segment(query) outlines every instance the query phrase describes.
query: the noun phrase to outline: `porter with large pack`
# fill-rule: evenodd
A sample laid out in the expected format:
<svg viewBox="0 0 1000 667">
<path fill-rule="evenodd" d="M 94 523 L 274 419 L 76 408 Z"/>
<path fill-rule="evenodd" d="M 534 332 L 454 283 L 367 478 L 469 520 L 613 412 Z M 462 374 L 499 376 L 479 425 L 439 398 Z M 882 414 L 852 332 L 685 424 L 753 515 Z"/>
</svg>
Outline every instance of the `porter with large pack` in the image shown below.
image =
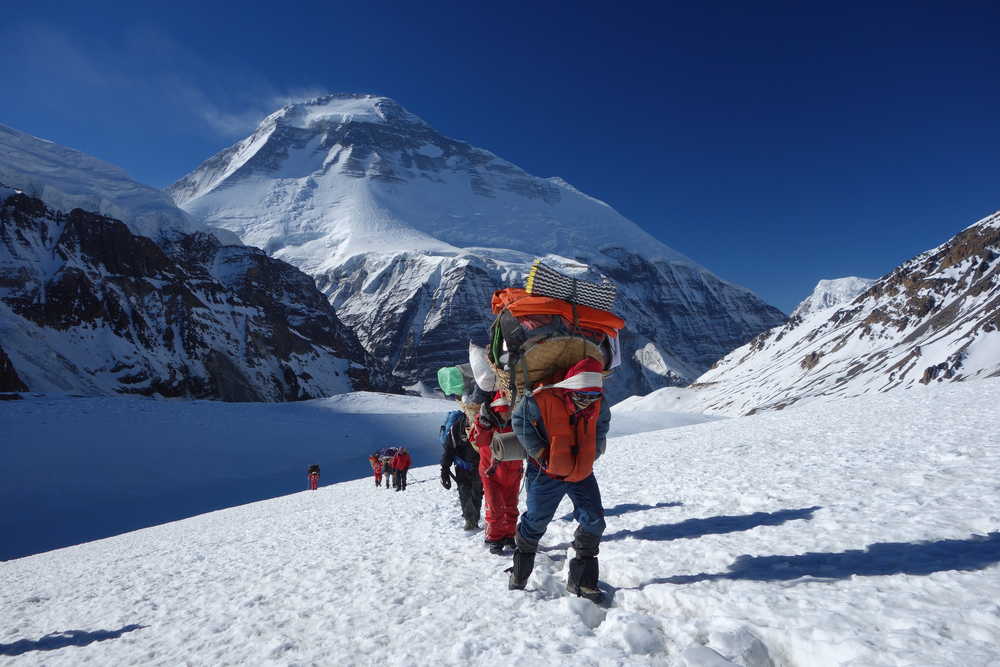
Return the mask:
<svg viewBox="0 0 1000 667">
<path fill-rule="evenodd" d="M 605 527 L 599 488 L 593 473 L 593 462 L 603 453 L 611 414 L 603 395 L 604 376 L 620 363 L 619 333 L 625 322 L 613 313 L 614 285 L 606 280 L 594 283 L 566 276 L 536 261 L 524 289 L 508 288 L 493 293 L 492 308 L 496 318 L 491 329 L 489 359 L 496 376 L 496 385 L 511 399 L 513 432 L 529 459 L 525 477 L 527 508 L 518 522 L 509 589 L 524 589 L 531 573 L 539 541 L 564 495 L 570 495 L 578 524 L 573 543 L 577 556 L 569 561 L 568 591 L 596 602 L 604 596 L 598 587 L 598 546 Z M 500 440 L 493 443 L 493 452 L 502 458 L 515 449 L 510 443 Z"/>
</svg>

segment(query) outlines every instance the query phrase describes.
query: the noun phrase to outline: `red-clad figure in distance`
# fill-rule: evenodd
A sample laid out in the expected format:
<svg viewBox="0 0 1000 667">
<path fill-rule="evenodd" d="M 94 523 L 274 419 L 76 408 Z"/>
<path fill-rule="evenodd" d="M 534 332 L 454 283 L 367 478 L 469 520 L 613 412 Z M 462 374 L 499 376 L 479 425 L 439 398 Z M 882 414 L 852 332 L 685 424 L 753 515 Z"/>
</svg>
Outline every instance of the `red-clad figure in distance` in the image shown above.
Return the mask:
<svg viewBox="0 0 1000 667">
<path fill-rule="evenodd" d="M 377 454 L 373 454 L 368 458 L 373 471 L 376 487 L 380 487 L 382 479 L 382 464 Z"/>
<path fill-rule="evenodd" d="M 307 476 L 310 490 L 315 490 L 317 489 L 320 477 L 320 466 L 317 464 L 313 464 L 308 467 Z"/>
<path fill-rule="evenodd" d="M 408 469 L 411 465 L 412 461 L 411 457 L 406 448 L 400 448 L 392 460 L 392 467 L 395 472 L 394 484 L 396 491 L 405 491 L 406 487 Z"/>
<path fill-rule="evenodd" d="M 493 461 L 490 445 L 495 432 L 505 433 L 511 431 L 510 420 L 510 401 L 497 391 L 491 403 L 483 405 L 480 414 L 476 416 L 469 440 L 478 449 L 480 457 L 479 471 L 483 486 L 486 510 L 485 515 L 486 526 L 485 542 L 493 554 L 502 555 L 505 546 L 514 547 L 514 539 L 518 517 L 518 495 L 523 472 L 522 460 L 502 461 Z"/>
</svg>

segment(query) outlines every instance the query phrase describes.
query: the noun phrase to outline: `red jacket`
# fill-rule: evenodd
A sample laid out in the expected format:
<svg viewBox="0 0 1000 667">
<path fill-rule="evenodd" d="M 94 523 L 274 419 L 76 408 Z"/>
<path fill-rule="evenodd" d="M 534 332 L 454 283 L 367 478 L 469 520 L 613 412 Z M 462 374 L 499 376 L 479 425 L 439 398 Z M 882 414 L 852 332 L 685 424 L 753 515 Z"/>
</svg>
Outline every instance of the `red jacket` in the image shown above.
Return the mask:
<svg viewBox="0 0 1000 667">
<path fill-rule="evenodd" d="M 407 470 L 410 466 L 412 461 L 408 452 L 399 452 L 393 457 L 391 465 L 396 470 Z"/>
</svg>

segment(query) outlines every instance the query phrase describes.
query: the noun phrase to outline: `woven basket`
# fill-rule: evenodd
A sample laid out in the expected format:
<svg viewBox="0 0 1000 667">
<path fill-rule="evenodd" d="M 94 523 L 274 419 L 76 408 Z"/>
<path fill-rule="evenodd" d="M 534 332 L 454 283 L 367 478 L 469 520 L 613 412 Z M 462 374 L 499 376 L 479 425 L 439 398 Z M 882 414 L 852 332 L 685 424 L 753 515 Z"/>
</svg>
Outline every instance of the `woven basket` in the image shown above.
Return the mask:
<svg viewBox="0 0 1000 667">
<path fill-rule="evenodd" d="M 604 354 L 598 345 L 583 338 L 567 336 L 565 337 L 554 337 L 532 346 L 521 359 L 513 373 L 513 379 L 519 394 L 554 375 L 564 373 L 583 358 L 590 357 L 604 363 Z M 509 387 L 509 376 L 506 381 Z"/>
</svg>

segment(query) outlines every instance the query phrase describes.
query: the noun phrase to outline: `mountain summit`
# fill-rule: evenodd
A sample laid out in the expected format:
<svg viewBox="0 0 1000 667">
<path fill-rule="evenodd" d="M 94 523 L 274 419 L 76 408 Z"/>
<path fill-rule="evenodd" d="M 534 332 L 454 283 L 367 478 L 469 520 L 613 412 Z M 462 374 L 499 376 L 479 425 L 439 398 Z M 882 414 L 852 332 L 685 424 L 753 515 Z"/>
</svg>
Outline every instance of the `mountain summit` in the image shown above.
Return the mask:
<svg viewBox="0 0 1000 667">
<path fill-rule="evenodd" d="M 812 313 L 832 308 L 848 303 L 871 286 L 875 281 L 871 279 L 855 277 L 846 277 L 835 279 L 823 279 L 818 282 L 811 295 L 799 303 L 791 315 L 792 318 L 799 317 L 804 317 Z"/>
<path fill-rule="evenodd" d="M 358 251 L 386 250 L 385 242 L 392 237 L 395 248 L 455 254 L 464 248 L 489 246 L 516 250 L 533 255 L 551 253 L 573 258 L 605 246 L 623 247 L 653 259 L 692 262 L 660 242 L 606 204 L 581 193 L 560 178 L 537 178 L 490 152 L 444 136 L 389 98 L 367 95 L 330 95 L 286 106 L 267 117 L 252 135 L 212 158 L 167 190 L 179 205 L 212 224 L 238 233 L 250 244 L 302 261 L 334 266 Z M 264 214 L 251 224 L 240 213 Z M 320 234 L 324 243 L 313 246 Z"/>
<path fill-rule="evenodd" d="M 491 291 L 522 279 L 534 257 L 543 256 L 565 270 L 578 271 L 584 263 L 606 274 L 621 284 L 619 311 L 629 324 L 624 347 L 630 358 L 622 372 L 630 394 L 695 378 L 718 358 L 760 332 L 785 320 L 782 314 L 743 288 L 727 283 L 656 239 L 605 203 L 578 191 L 560 178 L 538 178 L 489 151 L 444 136 L 391 99 L 370 95 L 330 95 L 284 107 L 267 117 L 252 135 L 215 155 L 168 189 L 175 201 L 196 219 L 238 234 L 242 240 L 310 273 L 383 370 L 404 385 L 433 380 L 435 366 L 459 362 L 469 340 L 484 338 Z"/>
</svg>

